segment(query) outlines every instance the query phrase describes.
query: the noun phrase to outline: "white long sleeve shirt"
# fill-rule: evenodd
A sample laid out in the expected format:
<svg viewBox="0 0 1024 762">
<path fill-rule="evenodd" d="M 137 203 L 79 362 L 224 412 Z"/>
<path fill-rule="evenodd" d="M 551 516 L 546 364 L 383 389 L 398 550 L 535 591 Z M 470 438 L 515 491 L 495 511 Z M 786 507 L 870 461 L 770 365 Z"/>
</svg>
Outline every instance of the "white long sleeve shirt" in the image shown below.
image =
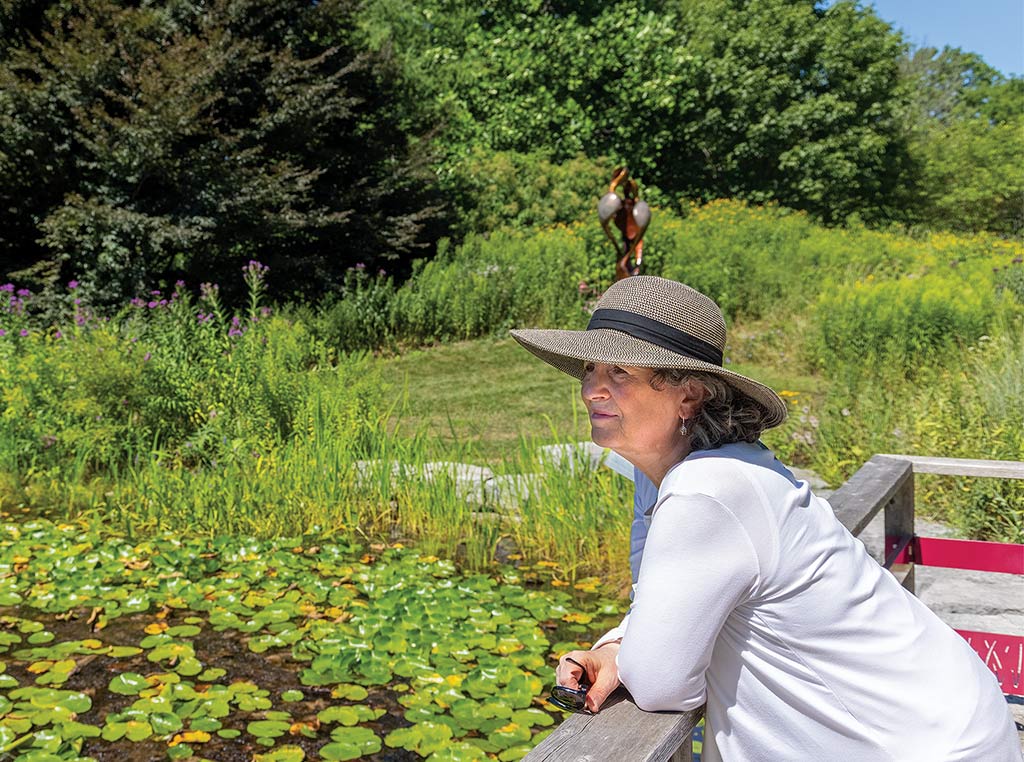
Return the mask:
<svg viewBox="0 0 1024 762">
<path fill-rule="evenodd" d="M 1022 755 L 1009 711 L 995 679 L 968 644 L 882 569 L 835 517 L 829 505 L 783 467 L 770 452 L 756 445 L 736 444 L 692 454 L 670 471 L 661 484 L 646 540 L 633 605 L 623 622 L 594 646 L 619 638 L 618 676 L 644 710 L 688 710 L 707 703 L 704 760 L 845 760 L 889 760 L 1019 762 Z"/>
</svg>

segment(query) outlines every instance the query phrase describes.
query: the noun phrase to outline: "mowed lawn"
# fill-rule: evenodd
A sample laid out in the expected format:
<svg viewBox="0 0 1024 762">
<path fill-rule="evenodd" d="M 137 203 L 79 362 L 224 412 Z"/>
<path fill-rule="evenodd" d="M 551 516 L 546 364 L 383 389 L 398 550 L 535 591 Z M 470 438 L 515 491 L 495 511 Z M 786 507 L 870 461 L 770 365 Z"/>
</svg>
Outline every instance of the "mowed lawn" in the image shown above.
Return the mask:
<svg viewBox="0 0 1024 762">
<path fill-rule="evenodd" d="M 424 430 L 432 443 L 437 443 L 439 456 L 457 445 L 463 461 L 496 463 L 519 450 L 522 441 L 533 442 L 574 441 L 589 438 L 589 425 L 579 393 L 579 382 L 547 365 L 519 346 L 512 338 L 467 341 L 408 351 L 399 356 L 377 359 L 395 402 L 395 426 L 408 435 Z M 762 381 L 780 391 L 784 389 L 813 396 L 824 390 L 822 378 L 764 365 L 732 363 L 728 368 Z"/>
</svg>

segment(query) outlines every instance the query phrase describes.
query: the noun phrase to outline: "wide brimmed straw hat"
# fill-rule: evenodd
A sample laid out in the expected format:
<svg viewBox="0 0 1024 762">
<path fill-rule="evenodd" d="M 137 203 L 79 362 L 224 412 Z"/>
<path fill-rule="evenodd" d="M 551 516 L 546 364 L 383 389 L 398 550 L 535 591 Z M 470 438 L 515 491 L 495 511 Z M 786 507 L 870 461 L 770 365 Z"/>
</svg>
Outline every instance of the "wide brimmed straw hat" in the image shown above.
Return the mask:
<svg viewBox="0 0 1024 762">
<path fill-rule="evenodd" d="M 705 372 L 719 377 L 736 389 L 761 404 L 767 411 L 766 429 L 780 424 L 786 419 L 787 407 L 783 400 L 767 386 L 722 367 L 726 330 L 721 311 L 712 299 L 681 283 L 654 276 L 634 276 L 615 282 L 600 299 L 586 330 L 528 329 L 512 330 L 511 335 L 538 358 L 582 381 L 586 362 L 655 368 L 676 368 Z"/>
</svg>

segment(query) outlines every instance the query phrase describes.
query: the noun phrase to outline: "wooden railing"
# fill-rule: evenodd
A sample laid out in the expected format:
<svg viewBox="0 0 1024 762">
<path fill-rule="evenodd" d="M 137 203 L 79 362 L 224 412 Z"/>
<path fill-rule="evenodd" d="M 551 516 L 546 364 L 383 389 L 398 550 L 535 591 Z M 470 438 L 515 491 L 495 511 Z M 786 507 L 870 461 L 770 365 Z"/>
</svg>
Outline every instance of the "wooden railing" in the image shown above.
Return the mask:
<svg viewBox="0 0 1024 762">
<path fill-rule="evenodd" d="M 856 472 L 853 477 L 828 498 L 838 518 L 853 535 L 858 535 L 880 511 L 884 511 L 886 565 L 910 592 L 914 592 L 914 564 L 907 551 L 915 546 L 914 521 L 914 473 L 1024 479 L 1024 462 L 971 460 L 892 455 L 875 455 Z M 690 735 L 702 716 L 701 710 L 678 713 L 648 713 L 638 709 L 624 690 L 620 688 L 597 715 L 572 714 L 550 735 L 524 758 L 529 762 L 683 762 L 692 759 Z"/>
</svg>

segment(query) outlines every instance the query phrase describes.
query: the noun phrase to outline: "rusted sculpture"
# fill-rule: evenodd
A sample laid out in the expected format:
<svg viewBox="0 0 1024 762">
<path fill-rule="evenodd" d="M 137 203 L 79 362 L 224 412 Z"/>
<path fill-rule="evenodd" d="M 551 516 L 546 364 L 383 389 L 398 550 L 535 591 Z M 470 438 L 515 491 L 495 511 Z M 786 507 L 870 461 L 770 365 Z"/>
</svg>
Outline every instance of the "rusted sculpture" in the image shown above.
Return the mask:
<svg viewBox="0 0 1024 762">
<path fill-rule="evenodd" d="M 628 167 L 621 167 L 615 170 L 607 193 L 598 202 L 598 213 L 601 224 L 606 234 L 616 248 L 617 256 L 615 281 L 630 276 L 639 274 L 642 262 L 642 237 L 650 222 L 651 212 L 649 205 L 638 198 L 639 189 L 637 182 L 629 177 Z M 609 229 L 612 221 L 620 232 L 618 236 Z M 616 190 L 621 184 L 623 195 L 619 195 Z M 630 265 L 631 258 L 635 258 L 634 265 Z"/>
</svg>

